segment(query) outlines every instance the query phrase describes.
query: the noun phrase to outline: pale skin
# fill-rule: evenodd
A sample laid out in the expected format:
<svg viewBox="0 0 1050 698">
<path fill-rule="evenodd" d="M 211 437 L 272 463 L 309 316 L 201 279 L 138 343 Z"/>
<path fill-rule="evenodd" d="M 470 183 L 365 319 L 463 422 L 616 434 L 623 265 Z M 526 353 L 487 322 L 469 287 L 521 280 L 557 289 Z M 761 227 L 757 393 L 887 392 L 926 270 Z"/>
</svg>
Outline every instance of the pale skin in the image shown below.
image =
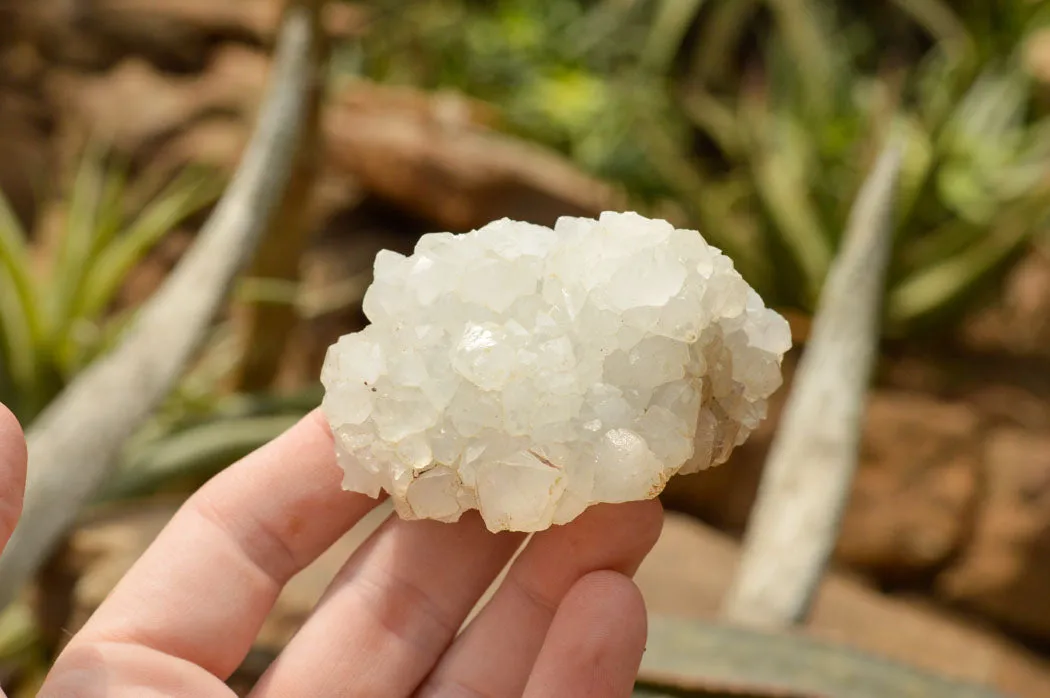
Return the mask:
<svg viewBox="0 0 1050 698">
<path fill-rule="evenodd" d="M 625 698 L 630 695 L 646 640 L 646 614 L 641 594 L 630 578 L 658 538 L 663 516 L 657 501 L 593 507 L 573 522 L 533 536 L 490 601 L 462 632 L 458 631 L 474 605 L 524 540 L 521 534 L 487 532 L 475 512 L 455 524 L 389 519 L 346 561 L 307 621 L 250 693 L 253 698 L 331 697 L 512 698 Z M 46 698 L 233 697 L 224 682 L 242 662 L 283 585 L 376 506 L 376 500 L 342 491 L 329 429 L 316 411 L 277 439 L 225 470 L 193 495 L 58 657 L 39 696 Z M 20 512 L 26 465 L 25 441 L 14 417 L 0 405 L 0 547 L 7 541 Z"/>
</svg>

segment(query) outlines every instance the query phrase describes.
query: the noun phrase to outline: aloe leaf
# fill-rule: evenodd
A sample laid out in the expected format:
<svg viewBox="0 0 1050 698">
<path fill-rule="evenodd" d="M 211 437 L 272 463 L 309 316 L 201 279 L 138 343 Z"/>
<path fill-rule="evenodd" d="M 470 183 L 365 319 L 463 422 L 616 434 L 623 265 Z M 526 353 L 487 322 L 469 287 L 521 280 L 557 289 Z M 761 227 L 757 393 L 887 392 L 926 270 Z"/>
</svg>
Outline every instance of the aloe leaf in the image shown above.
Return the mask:
<svg viewBox="0 0 1050 698">
<path fill-rule="evenodd" d="M 656 74 L 665 74 L 671 66 L 681 46 L 687 31 L 704 4 L 704 0 L 662 0 L 659 4 L 644 47 L 642 51 L 641 63 L 644 68 Z"/>
<path fill-rule="evenodd" d="M 892 0 L 896 6 L 911 17 L 926 30 L 929 35 L 939 42 L 946 52 L 960 59 L 974 51 L 974 41 L 967 28 L 950 6 L 941 0 Z"/>
<path fill-rule="evenodd" d="M 103 250 L 91 268 L 78 309 L 78 317 L 96 319 L 114 298 L 130 272 L 161 239 L 178 225 L 216 200 L 220 192 L 217 180 L 212 177 L 183 173 L 156 199 L 150 202 L 124 233 Z"/>
<path fill-rule="evenodd" d="M 708 242 L 718 247 L 726 253 L 745 277 L 752 281 L 762 267 L 759 250 L 753 240 L 747 237 L 748 230 L 734 224 L 727 207 L 720 202 L 717 193 L 702 172 L 682 154 L 680 147 L 659 125 L 642 117 L 639 122 L 638 132 L 645 145 L 645 151 L 654 168 L 677 192 L 679 198 L 700 223 L 702 228 L 701 233 Z"/>
<path fill-rule="evenodd" d="M 7 657 L 22 651 L 32 644 L 35 640 L 36 632 L 36 625 L 33 612 L 27 603 L 21 602 L 12 604 L 0 614 L 0 657 Z"/>
<path fill-rule="evenodd" d="M 737 116 L 730 107 L 709 93 L 699 90 L 689 90 L 682 97 L 682 107 L 695 126 L 708 135 L 729 158 L 736 158 L 743 154 L 743 149 Z"/>
<path fill-rule="evenodd" d="M 914 71 L 914 80 L 917 96 L 916 114 L 930 133 L 938 133 L 950 120 L 959 100 L 958 89 L 965 73 L 962 62 L 942 50 L 935 49 L 921 61 Z"/>
<path fill-rule="evenodd" d="M 22 397 L 31 404 L 40 401 L 39 390 L 40 310 L 36 288 L 31 276 L 31 263 L 26 236 L 5 197 L 0 193 L 0 339 L 4 344 L 5 372 Z"/>
<path fill-rule="evenodd" d="M 1004 262 L 1026 242 L 1036 227 L 1032 219 L 1024 216 L 1014 215 L 989 234 L 983 237 L 963 251 L 936 264 L 928 266 L 899 282 L 890 294 L 888 300 L 888 319 L 890 323 L 900 326 L 930 314 L 953 303 L 957 299 L 973 288 Z"/>
<path fill-rule="evenodd" d="M 892 135 L 902 143 L 903 152 L 896 214 L 899 222 L 909 218 L 925 189 L 926 185 L 934 171 L 935 155 L 933 142 L 921 123 L 917 118 L 907 115 L 901 115 L 894 119 L 891 129 Z M 900 226 L 898 234 L 905 229 Z"/>
<path fill-rule="evenodd" d="M 813 114 L 824 115 L 829 112 L 831 104 L 830 86 L 836 83 L 833 79 L 836 56 L 829 34 L 821 21 L 821 8 L 819 3 L 808 0 L 766 0 L 776 16 L 784 46 L 802 83 L 808 108 Z"/>
<path fill-rule="evenodd" d="M 91 145 L 82 156 L 74 180 L 69 202 L 64 230 L 58 242 L 54 264 L 51 273 L 51 291 L 49 297 L 51 308 L 50 338 L 56 349 L 65 339 L 87 271 L 92 267 L 92 258 L 96 243 L 98 216 L 106 181 L 103 152 L 99 146 Z"/>
<path fill-rule="evenodd" d="M 805 134 L 787 120 L 778 118 L 770 122 L 775 131 L 752 155 L 755 184 L 759 195 L 781 239 L 795 259 L 805 279 L 805 294 L 809 302 L 815 301 L 832 258 L 832 247 L 824 230 L 809 187 L 811 179 L 807 163 L 811 158 Z"/>
<path fill-rule="evenodd" d="M 115 313 L 100 324 L 83 318 L 76 320 L 70 329 L 70 337 L 73 341 L 67 345 L 67 351 L 73 352 L 65 359 L 63 367 L 70 375 L 77 373 L 96 359 L 104 355 L 117 346 L 124 333 L 130 326 L 137 314 L 138 308 L 127 308 Z M 76 347 L 75 351 L 69 347 Z"/>
<path fill-rule="evenodd" d="M 21 408 L 15 403 L 19 398 L 19 394 L 14 383 L 14 378 L 11 372 L 7 357 L 7 349 L 2 326 L 0 326 L 0 403 L 7 406 L 17 414 Z"/>
<path fill-rule="evenodd" d="M 642 696 L 661 696 L 718 698 L 732 696 L 742 698 L 781 696 L 785 698 L 828 696 L 858 698 L 916 697 L 937 698 L 1007 698 L 994 689 L 949 678 L 866 651 L 816 638 L 803 632 L 771 632 L 738 627 L 709 620 L 650 614 L 648 639 L 638 676 Z"/>
<path fill-rule="evenodd" d="M 818 303 L 811 332 L 764 469 L 761 487 L 745 533 L 740 563 L 722 610 L 725 617 L 741 624 L 783 628 L 803 622 L 830 557 L 857 464 L 857 448 L 864 402 L 877 352 L 885 276 L 893 240 L 893 207 L 900 162 L 900 143 L 887 142 L 852 204 L 839 250 Z M 784 540 L 798 542 L 788 553 Z"/>
<path fill-rule="evenodd" d="M 105 500 L 132 498 L 148 494 L 176 479 L 207 477 L 272 440 L 292 426 L 301 418 L 301 413 L 210 422 L 171 436 L 136 454 L 126 469 L 102 495 Z"/>
<path fill-rule="evenodd" d="M 112 345 L 131 315 L 103 324 L 103 315 L 132 270 L 164 236 L 185 219 L 216 200 L 220 192 L 215 180 L 205 177 L 192 177 L 185 175 L 177 179 L 156 199 L 149 204 L 124 232 L 107 245 L 97 256 L 88 271 L 72 317 L 67 321 L 63 341 L 55 350 L 55 360 L 64 375 L 72 375 L 100 353 L 102 347 Z M 108 210 L 106 214 L 114 220 L 121 214 Z M 114 180 L 113 187 L 117 188 L 119 180 Z"/>
<path fill-rule="evenodd" d="M 994 192 L 986 185 L 986 181 L 981 172 L 968 161 L 952 160 L 942 165 L 938 170 L 936 177 L 937 192 L 940 198 L 951 211 L 964 220 L 975 225 L 986 225 L 990 223 L 999 209 L 999 203 Z"/>
<path fill-rule="evenodd" d="M 574 21 L 567 23 L 554 41 L 564 44 L 567 57 L 584 62 L 589 57 L 599 56 L 615 39 L 616 35 L 623 27 L 631 24 L 633 19 L 632 14 L 638 10 L 639 3 L 614 0 L 604 0 L 593 4 L 590 9 L 582 8 L 584 13 Z"/>
<path fill-rule="evenodd" d="M 0 263 L 11 277 L 16 291 L 22 298 L 23 305 L 28 308 L 33 307 L 35 290 L 32 278 L 32 263 L 27 236 L 5 196 L 0 192 Z"/>
<path fill-rule="evenodd" d="M 759 6 L 758 0 L 720 0 L 711 10 L 707 19 L 701 24 L 700 33 L 691 61 L 693 75 L 702 87 L 719 81 L 727 74 L 730 58 L 735 47 L 745 34 L 749 21 L 757 11 Z"/>
<path fill-rule="evenodd" d="M 971 225 L 961 219 L 953 218 L 924 235 L 911 235 L 897 254 L 897 260 L 904 273 L 909 276 L 929 267 L 934 266 L 955 255 L 961 253 L 987 236 L 987 230 L 983 227 Z"/>
<path fill-rule="evenodd" d="M 106 501 L 138 497 L 152 493 L 170 482 L 208 477 L 227 465 L 271 441 L 296 423 L 316 402 L 307 405 L 275 400 L 268 403 L 259 403 L 249 400 L 242 407 L 241 415 L 230 417 L 219 417 L 189 427 L 130 449 L 121 472 L 112 484 L 103 491 L 101 498 Z M 267 408 L 281 410 L 276 414 L 258 414 Z"/>
<path fill-rule="evenodd" d="M 218 396 L 216 386 L 229 385 L 240 364 L 244 354 L 242 346 L 231 322 L 227 321 L 212 328 L 197 361 L 187 369 L 174 392 L 175 397 L 185 403 L 199 405 L 208 404 L 210 409 L 215 408 L 212 404 Z"/>
<path fill-rule="evenodd" d="M 10 278 L 4 271 L 0 270 L 0 339 L 3 343 L 2 355 L 5 365 L 2 372 L 11 384 L 11 397 L 4 396 L 4 401 L 12 410 L 22 418 L 28 412 L 34 409 L 33 405 L 39 403 L 38 367 L 36 347 L 33 343 L 25 321 L 25 314 Z"/>
<path fill-rule="evenodd" d="M 1001 72 L 987 71 L 981 74 L 955 107 L 943 135 L 944 141 L 941 146 L 951 153 L 998 150 L 1003 143 L 1016 138 L 1021 134 L 1029 97 L 1029 81 L 1025 75 L 1017 70 Z"/>
<path fill-rule="evenodd" d="M 1019 143 L 1015 155 L 1010 162 L 997 171 L 989 174 L 994 189 L 1000 201 L 1014 200 L 1034 196 L 1046 196 L 1046 183 L 1050 181 L 1050 117 L 1044 117 L 1024 129 L 1018 139 Z"/>
<path fill-rule="evenodd" d="M 128 189 L 128 180 L 126 168 L 113 165 L 109 167 L 104 176 L 104 180 L 100 193 L 96 224 L 93 237 L 94 243 L 91 254 L 93 258 L 103 251 L 124 227 L 125 221 L 124 209 L 125 205 L 125 199 Z"/>
</svg>

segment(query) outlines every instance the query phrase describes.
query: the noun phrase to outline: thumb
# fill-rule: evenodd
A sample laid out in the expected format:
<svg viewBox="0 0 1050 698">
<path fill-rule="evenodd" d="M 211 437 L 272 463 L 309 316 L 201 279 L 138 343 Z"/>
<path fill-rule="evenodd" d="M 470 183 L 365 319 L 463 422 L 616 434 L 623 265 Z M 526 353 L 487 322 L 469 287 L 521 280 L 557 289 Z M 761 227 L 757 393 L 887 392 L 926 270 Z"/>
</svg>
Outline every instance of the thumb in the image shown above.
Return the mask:
<svg viewBox="0 0 1050 698">
<path fill-rule="evenodd" d="M 27 454 L 26 445 L 22 430 L 17 419 L 6 407 L 0 404 L 0 554 L 8 541 L 21 514 L 26 478 Z"/>
<path fill-rule="evenodd" d="M 17 523 L 21 513 L 26 477 L 27 455 L 26 445 L 22 430 L 17 419 L 6 407 L 0 404 L 0 554 L 8 541 Z M 0 687 L 0 698 L 6 697 L 3 691 Z"/>
</svg>

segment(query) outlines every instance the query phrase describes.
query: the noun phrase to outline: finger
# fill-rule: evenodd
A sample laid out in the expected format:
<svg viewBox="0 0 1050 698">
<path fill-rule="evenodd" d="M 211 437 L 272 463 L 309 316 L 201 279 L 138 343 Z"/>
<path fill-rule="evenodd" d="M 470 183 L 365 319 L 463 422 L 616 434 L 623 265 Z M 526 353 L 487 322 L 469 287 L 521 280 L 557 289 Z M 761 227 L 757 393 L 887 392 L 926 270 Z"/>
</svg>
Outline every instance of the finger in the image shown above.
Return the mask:
<svg viewBox="0 0 1050 698">
<path fill-rule="evenodd" d="M 525 538 L 522 534 L 488 532 L 477 512 L 469 512 L 455 525 L 430 521 L 402 521 L 393 516 L 356 552 L 335 578 L 314 612 L 253 691 L 252 698 L 274 698 L 297 695 L 321 698 L 350 695 L 395 697 L 410 695 L 432 668 L 476 603 Z"/>
<path fill-rule="evenodd" d="M 219 678 L 227 678 L 243 660 L 282 587 L 290 577 L 311 562 L 376 505 L 377 500 L 341 490 L 330 430 L 316 411 L 274 441 L 222 472 L 193 494 L 69 646 L 69 651 L 90 643 L 118 642 L 142 645 L 202 667 Z"/>
<path fill-rule="evenodd" d="M 20 517 L 26 480 L 27 454 L 26 445 L 22 430 L 16 417 L 4 406 L 0 403 L 0 553 L 9 539 Z"/>
<path fill-rule="evenodd" d="M 63 655 L 65 666 L 60 673 L 52 672 L 35 698 L 234 698 L 235 694 L 222 682 L 199 666 L 143 646 L 120 643 L 97 643 L 89 646 L 78 646 L 71 654 Z"/>
<path fill-rule="evenodd" d="M 581 578 L 595 571 L 612 570 L 631 576 L 658 538 L 662 525 L 662 509 L 657 501 L 594 506 L 570 524 L 553 528 L 534 537 L 511 566 L 505 580 L 487 605 L 456 640 L 418 694 L 427 698 L 461 694 L 520 698 L 558 607 L 567 593 Z"/>
<path fill-rule="evenodd" d="M 631 695 L 645 647 L 647 632 L 646 610 L 641 593 L 629 578 L 616 572 L 596 572 L 582 578 L 572 589 L 559 607 L 523 694 L 523 698 L 627 698 Z"/>
</svg>

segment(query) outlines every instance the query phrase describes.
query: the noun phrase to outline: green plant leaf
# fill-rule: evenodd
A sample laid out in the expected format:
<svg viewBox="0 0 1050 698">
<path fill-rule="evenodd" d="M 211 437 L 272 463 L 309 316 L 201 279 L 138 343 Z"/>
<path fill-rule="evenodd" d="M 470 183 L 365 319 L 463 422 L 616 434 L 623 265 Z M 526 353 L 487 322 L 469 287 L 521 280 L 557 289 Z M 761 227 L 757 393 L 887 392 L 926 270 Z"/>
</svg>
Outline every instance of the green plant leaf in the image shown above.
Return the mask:
<svg viewBox="0 0 1050 698">
<path fill-rule="evenodd" d="M 831 35 L 825 26 L 823 14 L 825 8 L 821 3 L 810 0 L 765 0 L 775 13 L 785 49 L 802 84 L 807 110 L 811 115 L 822 116 L 829 113 L 832 104 L 830 87 L 837 84 L 833 77 L 837 62 Z"/>
<path fill-rule="evenodd" d="M 303 414 L 288 414 L 212 421 L 179 432 L 140 449 L 130 457 L 127 465 L 111 486 L 106 488 L 101 498 L 106 501 L 139 497 L 152 493 L 170 482 L 189 478 L 203 479 L 274 439 L 297 422 Z"/>
<path fill-rule="evenodd" d="M 640 688 L 660 696 L 738 696 L 744 698 L 775 696 L 790 698 L 817 696 L 863 698 L 913 697 L 938 698 L 1005 698 L 998 691 L 974 684 L 955 680 L 870 653 L 810 636 L 803 632 L 770 632 L 739 627 L 710 620 L 691 619 L 651 614 L 649 620 L 649 635 L 639 674 Z"/>
<path fill-rule="evenodd" d="M 219 324 L 213 328 L 195 364 L 189 368 L 176 388 L 175 394 L 179 399 L 195 404 L 202 404 L 213 402 L 218 396 L 215 386 L 227 384 L 237 371 L 244 352 L 230 321 Z"/>
<path fill-rule="evenodd" d="M 756 140 L 762 144 L 751 154 L 756 189 L 780 237 L 790 251 L 803 274 L 807 302 L 815 302 L 833 255 L 828 233 L 824 230 L 809 187 L 812 180 L 809 162 L 813 161 L 812 144 L 807 141 L 808 135 L 788 118 L 776 116 L 769 120 L 762 119 L 757 127 L 761 135 Z"/>
<path fill-rule="evenodd" d="M 6 355 L 7 349 L 2 327 L 0 327 L 0 404 L 6 405 L 17 414 L 21 408 L 16 403 L 19 399 L 19 393 L 14 383 L 14 379 L 10 372 L 10 369 Z"/>
<path fill-rule="evenodd" d="M 950 6 L 940 0 L 892 0 L 894 4 L 918 23 L 935 39 L 939 42 L 943 50 L 950 56 L 958 60 L 968 57 L 974 51 L 974 42 L 967 28 Z"/>
<path fill-rule="evenodd" d="M 735 49 L 744 36 L 748 27 L 748 23 L 759 9 L 759 0 L 718 0 L 710 12 L 709 18 L 701 25 L 690 62 L 691 68 L 691 77 L 701 87 L 706 88 L 717 84 L 721 86 L 722 81 L 728 79 L 731 57 Z"/>
<path fill-rule="evenodd" d="M 3 344 L 3 350 L 0 354 L 4 361 L 3 377 L 11 383 L 11 396 L 4 396 L 4 402 L 22 419 L 26 419 L 26 413 L 35 410 L 40 401 L 38 380 L 36 350 L 25 320 L 25 313 L 9 275 L 0 271 L 0 340 Z"/>
<path fill-rule="evenodd" d="M 4 372 L 20 396 L 19 404 L 12 407 L 17 411 L 36 409 L 42 398 L 40 394 L 38 353 L 39 349 L 41 312 L 37 291 L 31 275 L 31 263 L 26 236 L 5 197 L 0 193 L 0 340 L 3 344 Z"/>
<path fill-rule="evenodd" d="M 127 169 L 112 163 L 104 174 L 104 181 L 100 191 L 95 228 L 93 235 L 94 243 L 91 252 L 92 260 L 106 248 L 123 228 L 125 224 L 125 200 L 128 190 Z"/>
<path fill-rule="evenodd" d="M 1014 213 L 997 227 L 961 252 L 939 262 L 923 268 L 901 281 L 892 290 L 887 301 L 888 321 L 891 325 L 902 326 L 944 308 L 977 286 L 981 281 L 998 268 L 1028 240 L 1042 216 L 1031 217 Z"/>
<path fill-rule="evenodd" d="M 102 322 L 94 322 L 84 318 L 78 318 L 71 324 L 69 332 L 71 343 L 78 347 L 77 352 L 64 367 L 69 374 L 75 374 L 101 356 L 113 349 L 137 315 L 138 307 L 120 309 Z"/>
<path fill-rule="evenodd" d="M 25 653 L 34 648 L 39 639 L 39 633 L 32 608 L 25 601 L 13 603 L 0 613 L 0 660 L 9 660 Z"/>
<path fill-rule="evenodd" d="M 735 159 L 743 155 L 744 150 L 737 116 L 730 107 L 714 96 L 698 89 L 686 91 L 681 100 L 684 111 L 696 127 L 708 135 L 728 157 Z"/>
<path fill-rule="evenodd" d="M 984 177 L 971 163 L 956 161 L 949 161 L 939 168 L 936 176 L 937 192 L 946 205 L 959 217 L 975 225 L 988 225 L 998 212 L 998 201 L 994 192 L 988 188 Z"/>
<path fill-rule="evenodd" d="M 953 156 L 971 158 L 981 163 L 1001 161 L 1012 156 L 1023 139 L 1025 115 L 1030 97 L 1029 79 L 1017 69 L 1000 71 L 987 70 L 981 74 L 957 103 L 941 136 L 939 147 Z"/>
<path fill-rule="evenodd" d="M 178 408 L 160 413 L 128 444 L 119 474 L 100 496 L 100 502 L 144 496 L 166 487 L 173 482 L 199 481 L 275 438 L 321 402 L 322 392 L 318 386 L 290 394 L 240 394 L 217 398 L 204 411 L 192 413 L 180 413 Z"/>
<path fill-rule="evenodd" d="M 961 253 L 988 235 L 985 228 L 969 224 L 965 221 L 957 218 L 951 218 L 940 226 L 922 235 L 912 235 L 906 240 L 906 244 L 899 249 L 897 259 L 900 269 L 909 276 L 936 265 L 953 256 Z"/>
<path fill-rule="evenodd" d="M 701 233 L 708 242 L 724 251 L 734 262 L 739 271 L 754 284 L 762 274 L 761 250 L 747 226 L 738 225 L 730 211 L 732 205 L 716 189 L 692 163 L 688 162 L 674 142 L 657 125 L 644 123 L 639 133 L 646 146 L 646 152 L 654 167 L 676 191 L 686 207 L 701 226 Z"/>
<path fill-rule="evenodd" d="M 49 338 L 56 350 L 65 340 L 86 275 L 92 264 L 98 230 L 98 220 L 104 190 L 106 185 L 105 154 L 100 145 L 93 144 L 88 146 L 80 159 L 69 199 L 64 229 L 56 247 L 51 274 Z"/>
<path fill-rule="evenodd" d="M 967 73 L 963 63 L 938 47 L 925 56 L 913 70 L 911 79 L 917 96 L 915 113 L 930 134 L 938 134 L 951 117 L 959 99 L 958 91 Z"/>
<path fill-rule="evenodd" d="M 150 202 L 126 230 L 101 251 L 88 270 L 75 314 L 77 320 L 97 323 L 133 269 L 160 240 L 178 225 L 216 200 L 220 192 L 219 182 L 217 178 L 194 172 L 183 172 L 154 200 Z M 71 368 L 84 347 L 74 340 L 63 347 L 63 367 Z"/>
<path fill-rule="evenodd" d="M 641 62 L 643 68 L 655 74 L 665 74 L 670 68 L 680 49 L 687 31 L 704 4 L 704 0 L 661 0 L 650 28 L 646 43 L 642 51 Z"/>
<path fill-rule="evenodd" d="M 934 168 L 934 147 L 931 139 L 920 120 L 912 115 L 904 114 L 894 119 L 891 129 L 893 135 L 903 143 L 903 156 L 897 205 L 897 221 L 904 221 L 909 218 L 925 188 Z M 898 236 L 903 229 L 902 225 L 898 230 Z"/>
</svg>

